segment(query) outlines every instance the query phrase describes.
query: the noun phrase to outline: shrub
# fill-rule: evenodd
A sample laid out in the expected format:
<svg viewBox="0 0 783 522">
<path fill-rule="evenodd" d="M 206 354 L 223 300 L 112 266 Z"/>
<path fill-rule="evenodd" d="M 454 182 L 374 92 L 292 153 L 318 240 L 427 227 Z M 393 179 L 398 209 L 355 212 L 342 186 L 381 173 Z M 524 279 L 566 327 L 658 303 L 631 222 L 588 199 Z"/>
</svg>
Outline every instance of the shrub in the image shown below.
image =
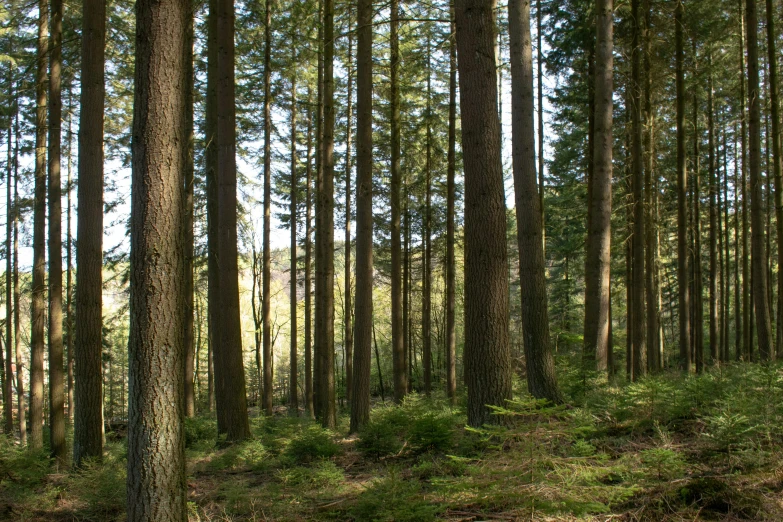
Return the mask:
<svg viewBox="0 0 783 522">
<path fill-rule="evenodd" d="M 334 442 L 332 433 L 317 426 L 310 426 L 301 433 L 293 438 L 286 449 L 285 454 L 297 463 L 310 462 L 317 459 L 330 458 L 340 453 L 341 449 L 339 445 Z"/>
</svg>

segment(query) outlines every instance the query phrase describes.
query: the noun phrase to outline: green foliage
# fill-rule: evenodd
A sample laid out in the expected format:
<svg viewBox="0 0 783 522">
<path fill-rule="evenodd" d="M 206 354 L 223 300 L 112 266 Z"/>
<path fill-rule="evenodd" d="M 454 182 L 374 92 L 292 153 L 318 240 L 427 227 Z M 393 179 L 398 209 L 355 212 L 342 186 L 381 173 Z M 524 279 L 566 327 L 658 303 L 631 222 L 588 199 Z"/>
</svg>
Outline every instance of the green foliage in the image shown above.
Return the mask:
<svg viewBox="0 0 783 522">
<path fill-rule="evenodd" d="M 359 497 L 349 511 L 350 516 L 355 520 L 372 521 L 424 522 L 435 520 L 440 507 L 426 500 L 420 483 L 416 481 L 405 480 L 395 468 L 391 468 L 388 476 L 374 481 Z"/>
<path fill-rule="evenodd" d="M 305 429 L 291 440 L 285 451 L 285 455 L 297 463 L 305 463 L 320 459 L 330 458 L 340 453 L 341 449 L 339 445 L 334 442 L 332 433 L 318 426 L 312 425 Z"/>
<path fill-rule="evenodd" d="M 81 504 L 80 512 L 86 520 L 117 520 L 122 519 L 125 513 L 126 494 L 125 490 L 126 474 L 126 465 L 123 453 L 124 448 L 119 447 L 117 451 L 107 451 L 102 462 L 94 461 L 88 462 L 71 476 L 67 486 L 69 494 L 75 496 Z"/>
<path fill-rule="evenodd" d="M 184 422 L 185 434 L 185 448 L 201 448 L 205 446 L 210 446 L 214 445 L 217 438 L 217 423 L 215 419 L 210 417 L 198 416 L 199 417 L 185 418 Z"/>
</svg>

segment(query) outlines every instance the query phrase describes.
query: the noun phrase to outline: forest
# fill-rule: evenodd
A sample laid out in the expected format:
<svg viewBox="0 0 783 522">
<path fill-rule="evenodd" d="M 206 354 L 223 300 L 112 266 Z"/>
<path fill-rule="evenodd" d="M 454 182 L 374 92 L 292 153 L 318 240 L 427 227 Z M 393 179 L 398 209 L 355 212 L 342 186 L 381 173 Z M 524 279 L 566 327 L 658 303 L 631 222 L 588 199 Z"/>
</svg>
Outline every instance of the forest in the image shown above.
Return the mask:
<svg viewBox="0 0 783 522">
<path fill-rule="evenodd" d="M 0 133 L 0 278 L 0 519 L 27 521 L 486 521 L 490 520 L 599 521 L 783 520 L 783 118 L 780 111 L 783 0 L 5 0 L 0 7 Z"/>
</svg>

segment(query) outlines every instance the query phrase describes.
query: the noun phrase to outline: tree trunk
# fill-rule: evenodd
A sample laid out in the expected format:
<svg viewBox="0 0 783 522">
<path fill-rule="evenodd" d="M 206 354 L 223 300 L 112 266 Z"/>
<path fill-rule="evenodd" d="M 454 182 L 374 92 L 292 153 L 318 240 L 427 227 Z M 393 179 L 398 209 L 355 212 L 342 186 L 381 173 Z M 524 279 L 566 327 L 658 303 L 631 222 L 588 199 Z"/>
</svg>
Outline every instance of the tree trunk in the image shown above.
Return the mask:
<svg viewBox="0 0 783 522">
<path fill-rule="evenodd" d="M 319 416 L 324 427 L 331 428 L 336 427 L 336 414 L 334 376 L 334 181 L 334 130 L 335 118 L 334 95 L 334 0 L 324 0 L 323 9 L 323 107 L 320 179 L 317 183 L 316 215 L 320 217 L 316 227 L 316 295 L 315 328 L 316 353 L 318 360 L 316 371 L 318 373 L 317 402 L 319 409 Z"/>
<path fill-rule="evenodd" d="M 49 323 L 48 327 L 49 345 L 49 402 L 50 424 L 50 452 L 56 460 L 56 467 L 61 469 L 65 468 L 67 457 L 65 434 L 64 403 L 64 362 L 62 330 L 62 262 L 61 219 L 61 128 L 62 110 L 61 87 L 62 53 L 62 21 L 63 9 L 62 0 L 51 0 L 51 9 L 49 53 L 50 63 L 49 89 L 48 184 L 49 235 L 48 240 L 49 266 Z"/>
<path fill-rule="evenodd" d="M 182 223 L 182 173 L 187 151 L 185 92 L 186 30 L 190 8 L 185 0 L 166 0 L 159 2 L 140 0 L 136 7 L 136 64 L 132 152 L 131 241 L 129 369 L 129 414 L 127 500 L 128 521 L 182 522 L 187 519 L 183 417 L 184 413 L 184 345 L 182 338 L 184 323 L 184 243 Z"/>
<path fill-rule="evenodd" d="M 647 210 L 646 216 L 645 281 L 647 332 L 646 346 L 647 350 L 647 371 L 656 372 L 661 369 L 663 363 L 660 351 L 658 292 L 658 278 L 656 258 L 657 219 L 653 194 L 655 187 L 653 181 L 655 175 L 654 132 L 655 116 L 652 101 L 652 75 L 650 71 L 652 58 L 652 38 L 651 34 L 652 20 L 651 0 L 645 0 L 645 27 L 643 36 L 645 49 L 644 56 L 644 107 L 647 129 L 644 139 L 644 147 L 646 156 L 645 167 L 645 199 Z"/>
<path fill-rule="evenodd" d="M 244 440 L 250 436 L 247 409 L 241 339 L 238 278 L 237 229 L 237 196 L 235 116 L 234 47 L 234 0 L 213 0 L 216 12 L 214 43 L 216 47 L 215 88 L 215 126 L 216 205 L 217 209 L 216 248 L 217 263 L 215 288 L 218 319 L 214 350 L 215 385 L 219 435 L 225 435 L 228 442 Z"/>
<path fill-rule="evenodd" d="M 700 206 L 701 192 L 700 136 L 698 125 L 698 91 L 694 88 L 693 101 L 693 126 L 694 130 L 693 139 L 693 178 L 694 184 L 691 194 L 693 201 L 692 213 L 693 227 L 693 317 L 693 359 L 697 373 L 702 373 L 704 364 L 704 358 L 703 354 L 704 346 L 703 297 L 703 286 L 701 234 L 701 210 Z M 693 49 L 694 61 L 697 61 L 696 46 L 694 42 Z"/>
<path fill-rule="evenodd" d="M 609 346 L 609 324 L 608 315 L 610 283 L 609 276 L 610 260 L 612 189 L 612 151 L 613 41 L 613 0 L 596 0 L 595 130 L 593 158 L 594 163 L 591 195 L 588 203 L 591 209 L 586 256 L 585 293 L 585 354 L 588 359 L 594 359 L 597 371 L 607 371 L 606 363 Z"/>
<path fill-rule="evenodd" d="M 77 321 L 75 332 L 75 361 L 77 375 L 75 387 L 74 464 L 79 467 L 85 459 L 101 457 L 103 449 L 102 358 L 102 280 L 103 199 L 104 76 L 105 22 L 106 0 L 85 0 L 83 22 L 81 104 L 79 134 L 77 239 L 76 308 Z"/>
<path fill-rule="evenodd" d="M 446 224 L 447 228 L 446 249 L 446 346 L 446 395 L 453 406 L 456 402 L 456 282 L 455 245 L 456 155 L 456 107 L 457 71 L 457 50 L 454 38 L 455 28 L 453 1 L 450 9 L 451 27 L 451 35 L 449 41 L 449 62 L 450 66 L 449 83 L 449 104 L 447 170 L 447 209 Z"/>
<path fill-rule="evenodd" d="M 262 407 L 266 415 L 272 415 L 273 401 L 272 369 L 271 318 L 271 249 L 270 245 L 271 227 L 271 112 L 271 4 L 272 0 L 265 0 L 265 25 L 264 64 L 264 126 L 263 209 L 264 214 L 263 221 L 262 301 L 263 335 L 262 339 L 263 349 L 263 394 Z"/>
<path fill-rule="evenodd" d="M 632 250 L 634 287 L 633 304 L 633 379 L 636 380 L 643 376 L 647 369 L 647 361 L 645 303 L 645 232 L 644 183 L 642 105 L 642 50 L 641 45 L 643 26 L 641 7 L 641 0 L 632 0 L 632 18 L 634 22 L 632 52 L 631 105 L 630 103 L 632 129 L 631 150 L 632 162 L 633 218 Z"/>
<path fill-rule="evenodd" d="M 465 348 L 468 423 L 472 426 L 503 421 L 491 412 L 489 405 L 503 405 L 511 396 L 511 367 L 508 331 L 508 271 L 506 244 L 506 222 L 501 153 L 500 124 L 497 109 L 498 95 L 495 72 L 497 68 L 494 52 L 494 42 L 497 30 L 494 22 L 495 0 L 456 0 L 456 36 L 460 69 L 459 73 L 465 178 Z"/>
<path fill-rule="evenodd" d="M 14 111 L 15 139 L 14 172 L 14 209 L 13 272 L 14 312 L 13 316 L 14 326 L 14 338 L 16 369 L 18 420 L 20 431 L 20 443 L 23 448 L 27 443 L 27 434 L 24 381 L 24 367 L 21 346 L 20 323 L 20 305 L 21 295 L 19 283 L 19 228 L 20 202 L 18 189 L 19 177 L 20 135 L 18 101 Z"/>
<path fill-rule="evenodd" d="M 708 52 L 708 66 L 709 70 L 708 91 L 708 127 L 709 187 L 709 218 L 710 222 L 709 237 L 709 324 L 709 345 L 710 359 L 713 364 L 718 361 L 719 345 L 719 319 L 718 268 L 718 237 L 721 231 L 718 227 L 717 186 L 715 147 L 714 138 L 714 110 L 713 95 L 712 62 L 711 52 Z"/>
<path fill-rule="evenodd" d="M 772 0 L 766 0 L 767 44 L 769 73 L 768 77 L 770 96 L 770 108 L 772 152 L 772 172 L 775 184 L 775 208 L 778 264 L 783 262 L 783 134 L 781 133 L 780 96 L 778 76 L 778 57 L 776 49 L 776 41 L 777 35 L 775 27 L 776 20 L 775 9 Z M 778 270 L 778 285 L 775 351 L 778 357 L 783 357 L 783 278 Z"/>
<path fill-rule="evenodd" d="M 774 358 L 773 344 L 771 337 L 771 323 L 768 296 L 765 237 L 761 179 L 761 138 L 759 93 L 758 20 L 757 22 L 756 0 L 746 0 L 748 66 L 747 67 L 749 112 L 749 167 L 751 191 L 752 249 L 751 257 L 752 269 L 753 296 L 755 309 L 757 337 L 760 357 L 763 362 Z"/>
<path fill-rule="evenodd" d="M 311 276 L 312 270 L 311 266 L 312 210 L 312 132 L 313 111 L 310 109 L 307 128 L 307 154 L 306 177 L 306 205 L 305 228 L 305 266 L 304 285 L 305 305 L 304 318 L 305 324 L 304 328 L 305 338 L 304 354 L 305 358 L 305 411 L 308 417 L 313 418 L 315 413 L 313 402 L 312 341 L 312 321 L 311 312 L 312 308 L 311 297 Z M 308 104 L 311 105 L 312 96 L 308 89 Z"/>
<path fill-rule="evenodd" d="M 68 126 L 66 140 L 68 144 L 67 157 L 66 204 L 66 268 L 64 341 L 66 353 L 66 404 L 68 421 L 73 427 L 74 419 L 74 330 L 75 324 L 73 318 L 73 262 L 72 209 L 72 193 L 74 186 L 72 173 L 73 157 L 73 116 L 74 112 L 72 90 L 69 84 L 68 93 Z"/>
<path fill-rule="evenodd" d="M 747 120 L 745 90 L 746 81 L 745 70 L 745 22 L 743 0 L 739 0 L 740 36 L 739 40 L 740 68 L 739 72 L 740 80 L 741 124 L 741 155 L 742 159 L 741 170 L 742 174 L 741 178 L 742 220 L 742 310 L 743 314 L 742 339 L 742 349 L 741 356 L 746 362 L 750 360 L 752 336 L 751 329 L 751 297 L 749 261 L 750 253 L 748 247 L 748 238 L 750 234 L 748 215 L 748 202 L 750 198 L 747 176 Z M 739 352 L 736 358 L 740 359 Z"/>
<path fill-rule="evenodd" d="M 408 389 L 405 349 L 402 305 L 403 307 L 402 257 L 401 204 L 401 190 L 402 178 L 400 163 L 400 97 L 398 81 L 398 74 L 400 61 L 398 28 L 399 24 L 399 8 L 397 0 L 391 0 L 390 53 L 390 93 L 391 161 L 390 166 L 391 188 L 391 221 L 390 225 L 391 243 L 391 306 L 394 401 L 400 403 L 406 394 Z"/>
<path fill-rule="evenodd" d="M 536 0 L 536 7 L 537 35 L 537 79 L 538 113 L 538 191 L 541 216 L 542 240 L 545 253 L 546 248 L 545 203 L 545 177 L 544 130 L 543 85 L 543 53 L 542 40 L 543 34 L 542 19 L 543 15 L 542 10 L 541 0 Z"/>
<path fill-rule="evenodd" d="M 512 146 L 519 260 L 520 280 L 526 281 L 521 285 L 522 325 L 527 374 L 528 390 L 535 398 L 544 398 L 556 403 L 563 402 L 563 397 L 558 388 L 550 341 L 543 244 L 540 201 L 537 183 L 534 124 L 533 71 L 530 19 L 530 4 L 523 0 L 509 0 L 509 30 L 511 55 L 512 103 Z"/>
<path fill-rule="evenodd" d="M 351 181 L 352 174 L 351 153 L 353 107 L 352 100 L 353 92 L 353 75 L 351 67 L 353 60 L 353 34 L 350 30 L 350 21 L 349 23 L 348 46 L 348 74 L 347 99 L 346 160 L 345 188 L 346 196 L 345 252 L 344 270 L 345 274 L 345 289 L 344 336 L 346 379 L 346 397 L 349 404 L 352 400 L 353 394 L 353 333 L 352 316 L 353 312 L 352 297 L 351 270 Z"/>
<path fill-rule="evenodd" d="M 677 220 L 678 269 L 679 301 L 679 367 L 686 372 L 690 372 L 691 367 L 690 350 L 691 339 L 690 316 L 690 304 L 688 254 L 688 220 L 687 181 L 685 139 L 685 95 L 684 72 L 684 30 L 683 23 L 684 9 L 682 0 L 678 0 L 675 10 L 676 79 L 676 128 L 678 215 Z"/>
<path fill-rule="evenodd" d="M 292 415 L 298 415 L 298 361 L 297 290 L 298 283 L 297 276 L 297 195 L 298 189 L 297 170 L 297 155 L 296 106 L 297 102 L 296 95 L 296 71 L 295 68 L 292 72 L 291 85 L 291 108 L 290 121 L 291 129 L 290 184 L 290 230 L 291 234 L 290 269 L 290 367 L 289 390 L 289 407 Z M 292 61 L 296 64 L 296 55 Z"/>
<path fill-rule="evenodd" d="M 194 85 L 195 81 L 193 59 L 194 31 L 194 6 L 189 3 L 190 10 L 186 31 L 185 52 L 186 50 L 185 71 L 187 81 L 184 87 L 186 100 L 185 135 L 187 142 L 186 160 L 183 166 L 183 218 L 185 263 L 184 267 L 185 319 L 183 337 L 185 356 L 184 377 L 185 381 L 185 415 L 192 418 L 195 414 L 195 398 L 194 375 L 195 360 L 194 331 L 195 324 L 194 317 L 194 275 L 193 271 L 194 243 L 194 116 L 193 108 L 194 100 Z"/>
<path fill-rule="evenodd" d="M 6 335 L 4 363 L 3 368 L 3 383 L 4 432 L 10 439 L 13 435 L 13 375 L 12 364 L 13 360 L 12 353 L 13 326 L 12 317 L 12 257 L 11 253 L 12 225 L 11 181 L 13 160 L 12 155 L 12 118 L 8 117 L 7 142 L 6 183 L 6 209 L 7 213 L 5 247 L 6 256 L 5 287 Z M 12 104 L 14 99 L 12 70 L 9 66 L 9 98 Z"/>
<path fill-rule="evenodd" d="M 426 71 L 427 77 L 425 121 L 426 128 L 425 149 L 425 206 L 423 218 L 423 258 L 422 293 L 422 361 L 424 381 L 424 391 L 427 396 L 431 394 L 432 380 L 432 352 L 431 341 L 432 319 L 431 315 L 432 305 L 432 278 L 431 257 L 432 213 L 431 209 L 432 193 L 432 126 L 431 97 L 432 93 L 431 78 L 431 45 L 428 37 L 427 44 L 427 62 Z M 501 68 L 497 68 L 500 75 Z"/>
<path fill-rule="evenodd" d="M 359 0 L 357 7 L 357 139 L 357 169 L 356 192 L 357 231 L 356 240 L 356 286 L 355 307 L 356 311 L 354 341 L 354 392 L 351 405 L 351 432 L 356 432 L 369 420 L 370 406 L 370 387 L 373 311 L 373 215 L 372 210 L 373 186 L 372 171 L 373 155 L 372 126 L 373 122 L 372 109 L 372 47 L 373 37 L 372 30 L 373 8 L 372 0 Z"/>
</svg>

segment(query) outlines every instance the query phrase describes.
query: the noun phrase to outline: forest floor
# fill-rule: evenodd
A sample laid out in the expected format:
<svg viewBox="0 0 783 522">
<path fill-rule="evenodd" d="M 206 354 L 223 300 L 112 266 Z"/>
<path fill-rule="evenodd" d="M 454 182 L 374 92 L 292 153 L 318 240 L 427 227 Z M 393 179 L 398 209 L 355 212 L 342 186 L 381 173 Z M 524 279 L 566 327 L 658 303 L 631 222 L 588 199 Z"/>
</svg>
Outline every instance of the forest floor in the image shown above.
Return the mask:
<svg viewBox="0 0 783 522">
<path fill-rule="evenodd" d="M 561 373 L 561 383 L 570 402 L 557 408 L 525 397 L 498 411 L 506 426 L 477 429 L 466 428 L 463 408 L 451 408 L 441 400 L 411 396 L 400 406 L 375 405 L 370 424 L 357 436 L 347 437 L 347 418 L 342 417 L 337 432 L 325 431 L 311 422 L 283 414 L 253 420 L 254 440 L 220 449 L 215 445 L 215 420 L 203 416 L 187 421 L 188 501 L 191 521 L 331 520 L 450 521 L 511 520 L 677 521 L 682 520 L 783 520 L 783 366 L 745 365 L 718 367 L 700 376 L 683 377 L 673 371 L 632 384 L 609 384 L 567 370 Z M 104 461 L 77 472 L 53 474 L 46 456 L 23 451 L 9 441 L 0 442 L 0 520 L 124 520 L 125 442 L 120 438 L 109 442 Z"/>
</svg>

